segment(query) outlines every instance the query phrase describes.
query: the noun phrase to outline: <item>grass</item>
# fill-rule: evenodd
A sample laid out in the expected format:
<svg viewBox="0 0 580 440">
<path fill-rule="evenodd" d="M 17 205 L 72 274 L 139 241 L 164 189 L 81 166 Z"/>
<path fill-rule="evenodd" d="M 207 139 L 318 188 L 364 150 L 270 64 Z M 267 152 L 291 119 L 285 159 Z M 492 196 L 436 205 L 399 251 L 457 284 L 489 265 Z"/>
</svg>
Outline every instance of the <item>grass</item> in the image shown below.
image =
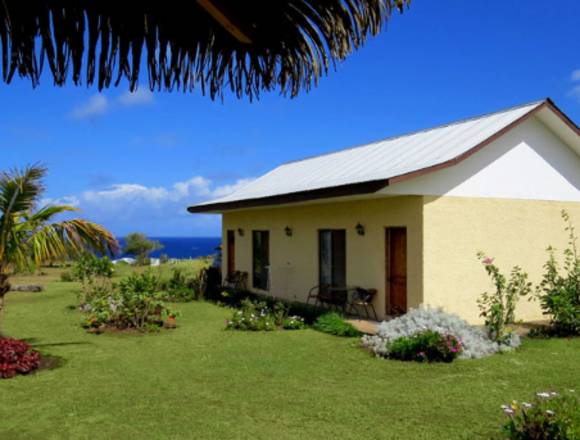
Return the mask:
<svg viewBox="0 0 580 440">
<path fill-rule="evenodd" d="M 518 352 L 480 360 L 428 365 L 376 359 L 357 347 L 357 339 L 335 337 L 310 330 L 257 333 L 224 330 L 224 319 L 230 315 L 228 310 L 202 302 L 175 305 L 182 311 L 178 329 L 151 334 L 113 334 L 91 335 L 79 328 L 79 312 L 66 308 L 75 301 L 75 284 L 51 281 L 44 293 L 12 293 L 7 296 L 7 310 L 1 322 L 3 334 L 28 340 L 44 353 L 63 358 L 62 367 L 0 382 L 0 439 L 119 439 L 132 438 L 155 439 L 293 439 L 297 438 L 320 439 L 465 439 L 490 438 L 504 419 L 498 406 L 513 399 L 527 399 L 537 390 L 579 388 L 580 339 L 527 340 Z"/>
</svg>

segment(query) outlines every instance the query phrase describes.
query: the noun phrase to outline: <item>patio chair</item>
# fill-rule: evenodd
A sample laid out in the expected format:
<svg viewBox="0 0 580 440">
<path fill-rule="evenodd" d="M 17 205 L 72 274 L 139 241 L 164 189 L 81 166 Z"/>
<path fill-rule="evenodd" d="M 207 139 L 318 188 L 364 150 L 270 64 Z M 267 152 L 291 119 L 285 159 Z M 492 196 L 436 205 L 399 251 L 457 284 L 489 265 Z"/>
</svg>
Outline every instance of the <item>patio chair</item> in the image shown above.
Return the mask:
<svg viewBox="0 0 580 440">
<path fill-rule="evenodd" d="M 309 290 L 308 295 L 306 300 L 306 304 L 310 304 L 310 300 L 314 300 L 313 305 L 317 306 L 325 302 L 328 297 L 328 291 L 330 286 L 327 284 L 321 284 L 313 287 Z"/>
<path fill-rule="evenodd" d="M 224 281 L 226 286 L 234 288 L 236 290 L 247 290 L 248 273 L 240 271 L 235 271 L 231 274 L 227 275 Z"/>
<path fill-rule="evenodd" d="M 370 289 L 356 288 L 352 295 L 352 299 L 349 305 L 349 311 L 356 311 L 359 317 L 362 318 L 360 311 L 362 309 L 364 309 L 367 317 L 367 319 L 372 319 L 368 309 L 372 310 L 375 321 L 378 321 L 378 317 L 375 309 L 373 304 L 373 300 L 377 292 L 377 289 Z"/>
</svg>

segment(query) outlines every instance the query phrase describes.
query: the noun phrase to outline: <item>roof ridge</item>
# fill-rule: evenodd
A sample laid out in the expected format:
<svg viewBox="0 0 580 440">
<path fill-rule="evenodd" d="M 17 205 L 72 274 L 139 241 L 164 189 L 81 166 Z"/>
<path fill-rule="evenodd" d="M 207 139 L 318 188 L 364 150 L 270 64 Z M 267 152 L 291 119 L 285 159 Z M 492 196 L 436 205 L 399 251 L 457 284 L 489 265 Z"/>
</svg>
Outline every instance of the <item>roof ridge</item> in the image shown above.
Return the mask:
<svg viewBox="0 0 580 440">
<path fill-rule="evenodd" d="M 499 110 L 461 119 L 446 123 L 422 129 L 415 130 L 405 133 L 388 137 L 381 139 L 336 150 L 306 157 L 281 163 L 277 168 L 287 165 L 302 162 L 321 157 L 327 156 L 365 147 L 375 144 L 400 138 L 411 136 L 417 134 L 434 130 L 480 119 L 494 115 L 518 109 L 524 107 L 535 105 L 539 105 L 550 100 L 550 98 L 544 98 L 544 99 L 532 101 L 527 103 L 516 105 Z"/>
</svg>

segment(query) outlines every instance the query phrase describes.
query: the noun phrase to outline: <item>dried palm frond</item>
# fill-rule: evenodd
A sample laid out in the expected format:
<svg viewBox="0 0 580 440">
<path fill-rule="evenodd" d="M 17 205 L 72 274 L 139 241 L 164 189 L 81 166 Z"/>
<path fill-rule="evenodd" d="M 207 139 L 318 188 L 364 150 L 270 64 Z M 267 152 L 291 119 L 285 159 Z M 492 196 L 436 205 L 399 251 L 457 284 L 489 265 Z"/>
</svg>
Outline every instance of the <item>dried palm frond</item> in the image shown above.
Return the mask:
<svg viewBox="0 0 580 440">
<path fill-rule="evenodd" d="M 198 86 L 213 99 L 229 87 L 236 96 L 257 97 L 260 91 L 278 88 L 284 94 L 296 96 L 301 89 L 308 90 L 336 62 L 341 60 L 364 43 L 367 36 L 377 34 L 395 9 L 402 12 L 411 0 L 194 0 L 136 1 L 128 2 L 105 0 L 0 0 L 0 45 L 3 80 L 9 84 L 15 74 L 31 79 L 33 87 L 39 83 L 44 61 L 48 66 L 56 85 L 65 85 L 70 72 L 75 85 L 97 83 L 99 91 L 126 78 L 132 91 L 137 88 L 142 66 L 146 70 L 150 90 L 191 90 Z"/>
</svg>

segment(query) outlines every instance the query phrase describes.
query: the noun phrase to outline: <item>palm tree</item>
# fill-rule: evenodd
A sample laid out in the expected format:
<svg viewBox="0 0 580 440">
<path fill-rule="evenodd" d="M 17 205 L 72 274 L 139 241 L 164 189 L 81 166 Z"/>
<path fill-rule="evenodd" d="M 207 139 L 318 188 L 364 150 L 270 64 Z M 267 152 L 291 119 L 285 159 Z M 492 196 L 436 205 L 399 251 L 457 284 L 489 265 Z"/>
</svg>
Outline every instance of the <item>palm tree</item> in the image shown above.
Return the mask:
<svg viewBox="0 0 580 440">
<path fill-rule="evenodd" d="M 7 172 L 0 172 L 0 313 L 4 307 L 4 297 L 10 289 L 9 277 L 16 271 L 29 270 L 42 263 L 69 257 L 73 257 L 88 251 L 95 251 L 100 253 L 115 252 L 118 248 L 118 243 L 112 234 L 100 225 L 80 219 L 67 220 L 49 223 L 53 217 L 64 212 L 77 211 L 76 207 L 65 205 L 48 205 L 37 209 L 44 187 L 42 181 L 48 171 L 43 166 L 33 165 L 21 170 L 14 170 Z"/>
</svg>

